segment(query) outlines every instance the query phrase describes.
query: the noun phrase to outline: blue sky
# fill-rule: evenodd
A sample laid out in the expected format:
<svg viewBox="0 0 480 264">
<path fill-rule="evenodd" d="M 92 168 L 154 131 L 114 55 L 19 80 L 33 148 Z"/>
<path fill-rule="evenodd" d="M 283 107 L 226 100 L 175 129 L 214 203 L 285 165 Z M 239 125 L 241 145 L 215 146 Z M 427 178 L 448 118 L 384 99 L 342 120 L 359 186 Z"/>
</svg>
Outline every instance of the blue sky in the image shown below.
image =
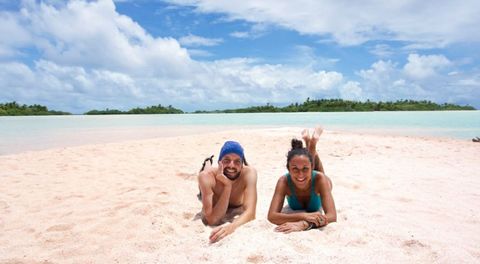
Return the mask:
<svg viewBox="0 0 480 264">
<path fill-rule="evenodd" d="M 80 113 L 93 109 L 128 109 L 153 105 L 170 105 L 187 111 L 235 108 L 269 103 L 281 106 L 310 99 L 339 98 L 354 100 L 393 101 L 401 99 L 428 100 L 440 103 L 468 104 L 480 109 L 480 2 L 472 0 L 460 1 L 397 1 L 393 3 L 378 1 L 344 1 L 304 0 L 300 1 L 208 0 L 115 0 L 86 1 L 32 0 L 14 1 L 0 0 L 0 102 L 16 101 L 23 104 L 42 104 L 52 109 Z"/>
</svg>

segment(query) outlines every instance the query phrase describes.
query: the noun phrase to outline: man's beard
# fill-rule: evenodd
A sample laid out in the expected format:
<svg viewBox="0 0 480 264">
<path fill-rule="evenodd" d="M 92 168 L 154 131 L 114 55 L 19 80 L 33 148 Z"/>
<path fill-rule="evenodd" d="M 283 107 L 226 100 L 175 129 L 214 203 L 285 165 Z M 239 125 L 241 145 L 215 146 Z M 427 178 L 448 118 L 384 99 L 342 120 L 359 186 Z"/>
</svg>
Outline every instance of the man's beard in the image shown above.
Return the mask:
<svg viewBox="0 0 480 264">
<path fill-rule="evenodd" d="M 226 177 L 232 181 L 236 180 L 239 176 L 240 178 L 241 171 L 240 171 L 234 175 L 232 176 L 229 175 L 229 172 L 228 174 L 225 168 L 223 172 L 223 173 Z"/>
</svg>

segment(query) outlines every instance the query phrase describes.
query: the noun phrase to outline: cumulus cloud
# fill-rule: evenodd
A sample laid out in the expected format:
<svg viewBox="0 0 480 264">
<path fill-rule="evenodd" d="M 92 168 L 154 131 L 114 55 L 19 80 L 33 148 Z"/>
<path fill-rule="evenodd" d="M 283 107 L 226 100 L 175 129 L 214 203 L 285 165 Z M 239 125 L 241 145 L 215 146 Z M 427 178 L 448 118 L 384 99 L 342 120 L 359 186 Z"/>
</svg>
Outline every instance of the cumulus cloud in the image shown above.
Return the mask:
<svg viewBox="0 0 480 264">
<path fill-rule="evenodd" d="M 190 59 L 186 50 L 181 47 L 175 39 L 167 38 L 154 38 L 144 31 L 142 27 L 128 17 L 117 13 L 113 1 L 103 0 L 94 2 L 80 1 L 70 1 L 59 7 L 42 3 L 38 4 L 30 2 L 23 7 L 17 19 L 24 23 L 24 28 L 29 32 L 32 39 L 32 43 L 44 59 L 52 61 L 60 65 L 82 65 L 88 67 L 106 68 L 117 71 L 128 72 L 136 71 L 141 72 L 151 72 L 152 65 L 163 70 L 154 73 L 170 74 L 176 72 L 181 68 L 190 63 Z"/>
<path fill-rule="evenodd" d="M 220 38 L 207 38 L 190 34 L 188 35 L 180 38 L 179 40 L 180 44 L 181 44 L 185 46 L 194 46 L 192 47 L 199 46 L 214 46 L 218 45 L 224 41 Z"/>
<path fill-rule="evenodd" d="M 22 43 L 24 48 L 36 49 L 40 57 L 30 65 L 15 60 L 1 63 L 0 68 L 4 69 L 1 74 L 0 82 L 4 88 L 0 92 L 0 99 L 5 100 L 22 100 L 26 103 L 35 103 L 42 102 L 65 111 L 81 112 L 95 108 L 112 108 L 127 109 L 132 107 L 156 104 L 172 104 L 185 110 L 206 109 L 213 109 L 229 103 L 248 104 L 265 103 L 289 103 L 295 100 L 301 101 L 308 97 L 319 97 L 323 95 L 337 95 L 336 86 L 344 81 L 341 73 L 316 70 L 311 67 L 297 68 L 285 65 L 263 64 L 253 59 L 236 58 L 209 62 L 200 62 L 191 59 L 187 50 L 181 46 L 180 42 L 190 45 L 214 45 L 221 41 L 192 35 L 180 40 L 150 36 L 141 26 L 128 17 L 118 14 L 112 1 L 75 1 L 53 4 L 27 2 L 19 13 L 8 13 L 5 20 L 18 27 L 22 33 L 17 41 L 3 42 L 5 47 L 18 52 L 17 44 Z"/>
<path fill-rule="evenodd" d="M 247 31 L 235 31 L 230 33 L 230 36 L 235 38 L 252 39 L 256 39 L 261 37 L 268 33 L 270 26 L 264 23 L 256 23 L 258 24 L 253 24 L 249 30 Z"/>
<path fill-rule="evenodd" d="M 412 78 L 418 79 L 422 79 L 438 75 L 438 71 L 439 71 L 451 65 L 451 63 L 445 56 L 441 55 L 429 55 L 421 56 L 417 54 L 410 54 L 408 57 L 408 63 L 404 66 L 404 70 L 406 74 Z"/>
<path fill-rule="evenodd" d="M 451 101 L 468 95 L 478 95 L 478 75 L 467 74 L 452 67 L 453 63 L 443 55 L 422 55 L 416 53 L 409 55 L 406 65 L 400 65 L 390 60 L 379 60 L 369 68 L 357 72 L 358 80 L 349 80 L 342 73 L 332 70 L 338 59 L 316 56 L 312 48 L 305 46 L 297 46 L 295 55 L 301 63 L 277 64 L 264 62 L 254 58 L 235 58 L 204 62 L 194 60 L 190 56 L 209 56 L 210 54 L 196 48 L 188 49 L 183 47 L 200 47 L 222 44 L 221 39 L 212 39 L 191 35 L 181 39 L 154 37 L 129 17 L 119 14 L 111 0 L 56 2 L 25 1 L 20 12 L 0 12 L 0 33 L 4 34 L 0 41 L 0 101 L 19 101 L 23 103 L 41 103 L 55 109 L 80 113 L 88 110 L 109 108 L 128 109 L 133 107 L 163 104 L 170 104 L 188 111 L 200 109 L 218 109 L 230 105 L 234 107 L 268 103 L 282 103 L 301 102 L 307 98 L 340 97 L 347 99 L 362 99 L 385 100 L 413 98 Z M 236 3 L 228 2 L 185 1 L 181 4 L 196 4 L 199 12 L 219 11 L 226 12 L 234 19 L 256 20 L 263 25 L 274 23 L 306 33 L 318 34 L 322 32 L 346 43 L 352 38 L 362 39 L 371 33 L 356 35 L 356 30 L 332 33 L 327 30 L 310 31 L 297 25 L 310 23 L 312 19 L 308 8 L 292 8 L 289 3 L 269 4 L 259 1 L 242 3 L 237 11 L 227 12 Z M 31 61 L 22 60 L 25 50 L 35 50 L 35 58 Z M 265 32 L 266 27 L 259 26 L 256 30 L 253 26 L 249 32 Z M 306 5 L 315 10 L 316 2 L 306 1 Z M 244 17 L 244 8 L 248 9 L 252 16 Z M 339 24 L 339 28 L 344 29 L 351 26 Z M 319 24 L 328 23 L 321 18 Z M 455 70 L 457 74 L 447 75 Z M 364 30 L 370 29 L 366 23 Z"/>
<path fill-rule="evenodd" d="M 0 12 L 0 36 L 4 36 L 0 38 L 0 58 L 5 58 L 17 56 L 22 54 L 18 48 L 21 48 L 27 45 L 31 40 L 29 32 L 24 29 L 22 25 L 22 21 L 17 18 L 11 14 L 4 12 Z"/>
<path fill-rule="evenodd" d="M 330 0 L 280 1 L 268 0 L 261 1 L 251 0 L 238 1 L 218 0 L 169 0 L 173 4 L 192 6 L 199 12 L 210 13 L 224 13 L 231 19 L 245 20 L 254 23 L 274 24 L 306 34 L 314 35 L 333 40 L 343 45 L 354 45 L 366 42 L 370 40 L 397 40 L 438 47 L 457 42 L 480 42 L 480 32 L 476 29 L 480 22 L 480 3 L 475 0 L 467 0 L 460 3 L 446 0 L 434 1 L 405 1 L 393 3 L 386 1 L 378 1 L 370 0 L 366 1 Z M 235 33 L 239 36 L 244 36 L 248 34 Z"/>
<path fill-rule="evenodd" d="M 370 51 L 370 52 L 378 57 L 385 58 L 389 57 L 394 53 L 392 49 L 389 45 L 383 44 L 376 44 Z"/>
<path fill-rule="evenodd" d="M 359 82 L 349 81 L 340 88 L 340 97 L 343 99 L 348 100 L 359 101 L 363 101 L 365 100 L 364 96 L 362 92 L 362 89 Z"/>
<path fill-rule="evenodd" d="M 348 85 L 342 89 L 342 96 L 346 96 L 344 92 L 353 89 L 354 93 L 357 92 L 361 99 L 365 99 L 386 101 L 407 99 L 420 100 L 430 100 L 441 103 L 445 102 L 475 105 L 477 99 L 480 95 L 480 90 L 478 85 L 480 78 L 467 78 L 472 75 L 471 73 L 459 72 L 450 76 L 445 70 L 453 64 L 444 55 L 429 55 L 409 54 L 407 62 L 403 66 L 393 62 L 380 60 L 372 64 L 370 68 L 358 71 L 357 74 L 360 78 L 357 85 L 355 82 L 353 88 Z M 474 76 L 480 76 L 477 72 Z"/>
</svg>

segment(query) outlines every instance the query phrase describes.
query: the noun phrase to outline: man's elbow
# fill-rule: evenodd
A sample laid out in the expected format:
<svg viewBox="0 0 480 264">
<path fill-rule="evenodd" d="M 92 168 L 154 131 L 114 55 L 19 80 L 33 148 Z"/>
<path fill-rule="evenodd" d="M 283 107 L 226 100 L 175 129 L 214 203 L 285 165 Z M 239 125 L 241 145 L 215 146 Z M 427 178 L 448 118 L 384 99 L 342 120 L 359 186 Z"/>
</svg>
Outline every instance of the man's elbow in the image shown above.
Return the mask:
<svg viewBox="0 0 480 264">
<path fill-rule="evenodd" d="M 205 224 L 211 226 L 216 225 L 218 222 L 219 221 L 212 216 L 210 216 L 204 215 L 203 219 L 204 219 Z"/>
<path fill-rule="evenodd" d="M 203 214 L 203 220 L 205 224 L 212 226 L 212 225 L 216 225 L 219 221 L 220 220 L 214 217 L 213 212 L 209 213 L 205 212 Z"/>
</svg>

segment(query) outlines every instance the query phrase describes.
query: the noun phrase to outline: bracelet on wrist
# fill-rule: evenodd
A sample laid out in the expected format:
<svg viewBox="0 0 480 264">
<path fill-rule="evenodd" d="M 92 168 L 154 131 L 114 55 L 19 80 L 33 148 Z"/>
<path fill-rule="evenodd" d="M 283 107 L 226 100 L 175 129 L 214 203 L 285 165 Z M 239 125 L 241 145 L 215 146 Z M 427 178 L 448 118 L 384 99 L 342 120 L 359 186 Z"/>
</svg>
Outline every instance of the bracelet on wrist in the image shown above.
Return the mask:
<svg viewBox="0 0 480 264">
<path fill-rule="evenodd" d="M 310 222 L 306 221 L 304 222 L 307 222 L 308 225 L 306 229 L 303 230 L 306 231 L 307 231 L 313 228 L 314 226 L 314 224 Z"/>
</svg>

